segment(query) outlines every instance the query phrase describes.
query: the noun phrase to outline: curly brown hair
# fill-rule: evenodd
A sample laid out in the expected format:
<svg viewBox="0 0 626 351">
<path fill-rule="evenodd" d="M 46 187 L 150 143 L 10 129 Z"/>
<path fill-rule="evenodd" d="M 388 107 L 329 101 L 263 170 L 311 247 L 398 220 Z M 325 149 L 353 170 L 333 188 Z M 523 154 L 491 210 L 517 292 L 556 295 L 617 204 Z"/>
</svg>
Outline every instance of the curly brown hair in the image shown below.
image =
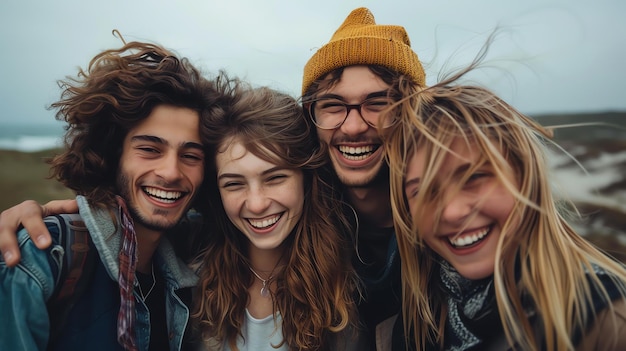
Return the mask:
<svg viewBox="0 0 626 351">
<path fill-rule="evenodd" d="M 76 77 L 68 77 L 58 83 L 62 90 L 61 99 L 51 105 L 50 109 L 57 109 L 56 119 L 67 122 L 64 151 L 51 160 L 51 175 L 79 195 L 85 195 L 92 205 L 102 207 L 114 205 L 114 197 L 117 192 L 116 181 L 123 141 L 128 131 L 148 117 L 155 107 L 164 104 L 191 109 L 198 112 L 201 119 L 224 112 L 224 94 L 219 91 L 217 81 L 209 81 L 185 58 L 179 58 L 172 52 L 156 44 L 131 41 L 120 48 L 103 51 L 92 59 L 86 71 L 80 68 Z M 206 197 L 198 194 L 192 206 L 202 210 Z M 204 185 L 199 192 L 207 193 Z M 201 134 L 204 142 L 206 137 Z"/>
</svg>

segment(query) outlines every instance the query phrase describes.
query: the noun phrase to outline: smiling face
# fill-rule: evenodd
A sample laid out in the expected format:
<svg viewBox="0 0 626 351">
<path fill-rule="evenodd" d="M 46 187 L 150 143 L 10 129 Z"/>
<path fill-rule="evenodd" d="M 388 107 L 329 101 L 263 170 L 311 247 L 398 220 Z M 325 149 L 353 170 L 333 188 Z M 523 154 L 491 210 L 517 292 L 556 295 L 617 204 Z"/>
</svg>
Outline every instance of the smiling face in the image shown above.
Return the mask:
<svg viewBox="0 0 626 351">
<path fill-rule="evenodd" d="M 455 154 L 447 153 L 435 176 L 439 185 L 438 189 L 443 193 L 435 202 L 426 204 L 428 211 L 422 211 L 419 220 L 420 236 L 428 246 L 454 267 L 463 276 L 470 279 L 483 279 L 494 273 L 496 249 L 503 227 L 514 207 L 516 198 L 497 177 L 491 165 L 487 163 L 479 164 L 479 149 L 474 145 L 457 138 L 451 145 L 451 149 Z M 416 200 L 423 182 L 427 161 L 427 151 L 419 147 L 417 151 L 408 161 L 406 174 L 405 191 L 411 213 L 417 210 Z M 436 213 L 431 209 L 441 208 L 439 223 L 435 223 Z M 461 182 L 460 189 L 445 185 L 450 182 Z M 508 174 L 508 181 L 517 184 L 512 175 Z M 470 174 L 466 178 L 466 173 L 471 170 Z"/>
<path fill-rule="evenodd" d="M 174 226 L 188 209 L 203 180 L 204 172 L 204 154 L 199 133 L 199 116 L 197 112 L 187 108 L 160 105 L 156 107 L 148 117 L 128 132 L 124 140 L 117 179 L 117 187 L 120 194 L 126 201 L 138 232 L 143 228 L 156 231 L 163 231 Z"/>
<path fill-rule="evenodd" d="M 351 109 L 343 124 L 339 128 L 331 130 L 318 129 L 318 134 L 321 141 L 329 145 L 330 159 L 339 178 L 344 185 L 357 187 L 369 185 L 382 171 L 386 172 L 384 154 L 384 149 L 378 131 L 367 123 L 359 114 L 358 109 Z M 344 69 L 340 81 L 331 88 L 318 94 L 317 98 L 333 97 L 349 104 L 358 104 L 371 97 L 386 93 L 391 87 L 377 76 L 366 66 L 349 66 Z"/>
<path fill-rule="evenodd" d="M 217 154 L 216 159 L 218 186 L 225 211 L 230 220 L 249 240 L 252 248 L 264 250 L 273 250 L 279 247 L 292 232 L 302 215 L 304 203 L 304 190 L 303 175 L 301 171 L 296 169 L 287 169 L 260 158 L 247 150 L 239 140 L 230 138 L 224 143 L 226 147 Z"/>
</svg>

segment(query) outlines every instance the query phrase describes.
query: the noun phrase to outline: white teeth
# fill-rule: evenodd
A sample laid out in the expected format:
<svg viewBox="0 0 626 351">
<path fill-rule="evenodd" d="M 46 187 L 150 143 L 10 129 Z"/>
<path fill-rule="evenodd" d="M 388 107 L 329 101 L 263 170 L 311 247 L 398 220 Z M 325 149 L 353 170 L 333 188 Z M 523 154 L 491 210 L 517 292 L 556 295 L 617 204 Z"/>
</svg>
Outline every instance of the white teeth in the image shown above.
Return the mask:
<svg viewBox="0 0 626 351">
<path fill-rule="evenodd" d="M 338 148 L 342 153 L 357 154 L 361 154 L 371 152 L 374 150 L 374 146 L 370 145 L 358 147 L 353 147 L 342 145 L 341 144 Z"/>
<path fill-rule="evenodd" d="M 158 198 L 160 201 L 165 202 L 172 203 L 177 200 L 182 196 L 182 192 L 172 191 L 164 191 L 156 188 L 148 187 L 144 187 L 144 191 L 150 196 Z"/>
<path fill-rule="evenodd" d="M 277 215 L 267 219 L 261 220 L 248 219 L 249 223 L 254 227 L 260 229 L 261 229 L 269 227 L 274 224 L 280 219 L 281 215 Z"/>
<path fill-rule="evenodd" d="M 364 159 L 368 157 L 370 153 L 374 151 L 375 147 L 371 145 L 364 146 L 358 147 L 353 147 L 342 145 L 338 146 L 338 148 L 341 153 L 347 158 L 351 160 L 360 160 Z"/>
<path fill-rule="evenodd" d="M 490 228 L 486 228 L 481 231 L 473 234 L 460 237 L 452 238 L 448 239 L 451 244 L 456 247 L 465 247 L 473 244 L 477 242 L 486 236 L 490 230 Z"/>
</svg>

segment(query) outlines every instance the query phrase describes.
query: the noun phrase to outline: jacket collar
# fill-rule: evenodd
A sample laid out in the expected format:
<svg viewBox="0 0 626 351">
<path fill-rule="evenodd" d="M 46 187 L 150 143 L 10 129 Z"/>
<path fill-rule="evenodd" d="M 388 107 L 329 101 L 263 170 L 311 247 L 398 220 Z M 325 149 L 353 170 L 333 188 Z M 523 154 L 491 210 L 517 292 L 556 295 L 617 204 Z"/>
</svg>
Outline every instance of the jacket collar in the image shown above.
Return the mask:
<svg viewBox="0 0 626 351">
<path fill-rule="evenodd" d="M 80 195 L 76 198 L 79 208 L 79 212 L 85 223 L 88 229 L 93 242 L 108 273 L 113 280 L 117 280 L 119 272 L 119 263 L 118 259 L 122 238 L 121 228 L 114 224 L 113 218 L 119 223 L 118 215 L 116 210 L 91 207 L 85 197 Z M 155 258 L 157 263 L 167 282 L 173 285 L 175 289 L 190 287 L 197 285 L 198 278 L 192 270 L 180 259 L 176 255 L 170 243 L 167 238 L 163 237 L 157 249 Z"/>
</svg>

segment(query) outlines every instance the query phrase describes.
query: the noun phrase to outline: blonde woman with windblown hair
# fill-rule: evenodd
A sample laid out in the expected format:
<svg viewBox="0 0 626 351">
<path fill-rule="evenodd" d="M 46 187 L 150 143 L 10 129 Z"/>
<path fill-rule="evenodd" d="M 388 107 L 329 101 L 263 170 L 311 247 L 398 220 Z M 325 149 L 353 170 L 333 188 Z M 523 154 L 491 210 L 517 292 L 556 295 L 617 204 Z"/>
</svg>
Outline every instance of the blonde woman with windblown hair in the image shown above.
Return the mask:
<svg viewBox="0 0 626 351">
<path fill-rule="evenodd" d="M 519 112 L 486 89 L 474 86 L 454 85 L 456 80 L 475 67 L 476 63 L 463 72 L 441 83 L 424 90 L 402 104 L 400 120 L 387 135 L 388 156 L 391 169 L 392 204 L 402 266 L 404 325 L 405 335 L 411 335 L 405 349 L 431 350 L 626 350 L 626 271 L 623 265 L 599 250 L 574 231 L 564 218 L 561 202 L 552 195 L 544 145 L 551 137 L 550 131 Z"/>
</svg>

